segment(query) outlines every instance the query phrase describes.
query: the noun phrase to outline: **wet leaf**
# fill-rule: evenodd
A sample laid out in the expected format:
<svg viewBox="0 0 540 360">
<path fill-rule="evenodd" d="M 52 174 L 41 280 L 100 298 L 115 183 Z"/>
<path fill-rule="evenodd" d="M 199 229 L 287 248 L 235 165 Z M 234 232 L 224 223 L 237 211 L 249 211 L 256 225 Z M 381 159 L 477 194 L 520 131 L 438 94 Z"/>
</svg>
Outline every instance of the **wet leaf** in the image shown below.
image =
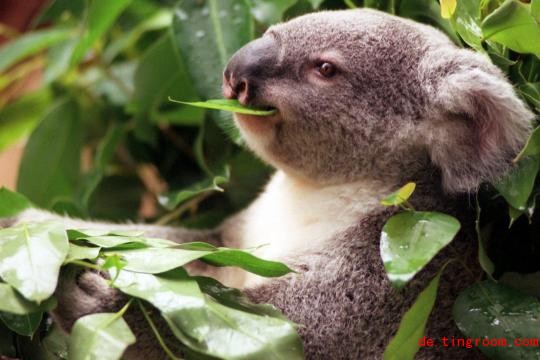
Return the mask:
<svg viewBox="0 0 540 360">
<path fill-rule="evenodd" d="M 508 175 L 495 185 L 496 188 L 510 205 L 516 209 L 522 211 L 526 209 L 528 200 L 533 190 L 536 177 L 540 167 L 540 160 L 533 157 L 527 157 L 519 161 L 516 168 L 511 171 Z"/>
<path fill-rule="evenodd" d="M 263 110 L 244 106 L 236 99 L 227 100 L 225 99 L 216 99 L 208 100 L 204 102 L 187 102 L 175 100 L 169 98 L 170 101 L 176 102 L 181 104 L 209 109 L 228 111 L 231 112 L 245 114 L 261 116 L 268 116 L 274 114 L 277 110 Z"/>
<path fill-rule="evenodd" d="M 483 35 L 481 25 L 481 17 L 480 0 L 469 0 L 467 1 L 457 1 L 457 5 L 455 11 L 451 20 L 452 26 L 458 33 L 465 43 L 480 52 L 485 52 L 482 45 Z"/>
<path fill-rule="evenodd" d="M 503 4 L 484 19 L 482 23 L 482 29 L 485 39 L 489 39 L 500 43 L 517 52 L 524 53 L 540 54 L 540 26 L 531 14 L 531 5 L 515 0 L 506 0 Z"/>
<path fill-rule="evenodd" d="M 250 12 L 250 7 L 248 1 L 226 0 L 210 0 L 203 2 L 196 0 L 183 0 L 174 11 L 173 28 L 176 43 L 191 80 L 200 98 L 205 99 L 217 98 L 221 96 L 222 72 L 232 55 L 245 44 L 254 39 L 254 22 Z M 214 111 L 208 114 L 226 132 L 236 128 L 231 126 L 232 118 L 231 113 Z M 232 138 L 238 138 L 238 133 L 235 129 Z"/>
<path fill-rule="evenodd" d="M 404 212 L 391 217 L 384 226 L 381 236 L 380 251 L 386 272 L 390 280 L 395 287 L 400 288 L 428 263 L 438 252 L 452 241 L 460 228 L 460 224 L 458 220 L 448 215 L 435 212 Z"/>
<path fill-rule="evenodd" d="M 194 278 L 189 277 L 183 268 L 159 275 L 160 276 L 122 271 L 116 281 L 116 286 L 122 291 L 130 295 L 146 300 L 159 309 L 176 337 L 193 350 L 212 356 L 229 359 L 258 359 L 262 358 L 291 360 L 303 358 L 301 342 L 292 324 L 282 319 L 266 315 L 262 316 L 241 311 L 222 305 L 212 298 L 203 294 Z"/>
<path fill-rule="evenodd" d="M 29 300 L 40 302 L 46 299 L 52 295 L 56 287 L 60 268 L 68 252 L 68 240 L 63 225 L 55 222 L 42 222 L 40 223 L 24 223 L 13 227 L 0 230 L 0 275 L 4 281 L 11 285 Z"/>
<path fill-rule="evenodd" d="M 38 328 L 44 314 L 41 312 L 34 313 L 22 315 L 18 315 L 4 312 L 5 313 L 0 313 L 0 320 L 9 328 L 13 331 L 20 335 L 25 336 L 32 336 Z"/>
<path fill-rule="evenodd" d="M 283 13 L 289 8 L 299 0 L 250 0 L 251 4 L 251 12 L 255 19 L 260 22 L 266 24 L 270 25 L 278 22 L 282 20 Z"/>
<path fill-rule="evenodd" d="M 13 192 L 6 188 L 2 187 L 0 190 L 0 218 L 13 216 L 17 214 L 32 206 L 28 199 L 19 193 Z"/>
<path fill-rule="evenodd" d="M 116 313 L 98 313 L 84 316 L 78 319 L 74 324 L 70 339 L 68 354 L 69 360 L 88 360 L 92 359 L 115 360 L 120 359 L 126 348 L 131 344 L 135 343 L 135 337 L 124 319 Z"/>
<path fill-rule="evenodd" d="M 385 198 L 381 200 L 381 204 L 387 206 L 396 206 L 401 204 L 407 201 L 413 193 L 416 187 L 416 183 L 410 182 L 405 185 L 395 192 L 389 195 Z"/>
<path fill-rule="evenodd" d="M 189 71 L 189 75 L 201 98 L 210 99 L 221 95 L 222 69 L 224 69 L 230 58 L 237 50 L 252 39 L 254 34 L 253 22 L 247 2 L 239 2 L 235 0 L 210 0 L 203 2 L 195 0 L 187 0 L 181 2 L 174 12 L 173 27 L 176 40 L 182 57 Z"/>
<path fill-rule="evenodd" d="M 437 296 L 437 292 L 442 270 L 430 281 L 426 288 L 421 292 L 409 310 L 404 315 L 401 321 L 395 336 L 391 340 L 386 348 L 383 356 L 384 360 L 413 360 L 416 353 L 419 349 L 419 341 L 424 334 L 427 322 L 433 308 Z"/>
<path fill-rule="evenodd" d="M 467 338 L 494 339 L 508 342 L 505 346 L 483 346 L 479 344 L 478 348 L 491 359 L 498 360 L 529 359 L 536 359 L 540 357 L 540 348 L 536 346 L 531 347 L 521 346 L 515 346 L 513 342 L 517 339 L 531 339 L 538 338 L 538 334 L 540 314 L 540 301 L 535 297 L 523 294 L 519 291 L 507 286 L 487 280 L 470 287 L 461 293 L 454 304 L 453 315 L 459 329 Z"/>
</svg>

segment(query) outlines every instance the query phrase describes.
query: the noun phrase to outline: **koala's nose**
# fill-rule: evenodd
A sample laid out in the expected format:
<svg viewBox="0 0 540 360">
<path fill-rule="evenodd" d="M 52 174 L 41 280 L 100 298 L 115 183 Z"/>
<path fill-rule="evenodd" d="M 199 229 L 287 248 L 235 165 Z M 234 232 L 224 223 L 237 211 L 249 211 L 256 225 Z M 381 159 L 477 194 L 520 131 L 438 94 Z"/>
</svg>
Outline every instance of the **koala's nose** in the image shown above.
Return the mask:
<svg viewBox="0 0 540 360">
<path fill-rule="evenodd" d="M 231 99 L 237 98 L 242 104 L 246 105 L 254 101 L 257 96 L 257 92 L 263 84 L 265 79 L 273 75 L 276 64 L 277 45 L 274 39 L 268 36 L 250 42 L 235 53 L 229 62 L 223 74 L 223 93 L 226 98 Z"/>
</svg>

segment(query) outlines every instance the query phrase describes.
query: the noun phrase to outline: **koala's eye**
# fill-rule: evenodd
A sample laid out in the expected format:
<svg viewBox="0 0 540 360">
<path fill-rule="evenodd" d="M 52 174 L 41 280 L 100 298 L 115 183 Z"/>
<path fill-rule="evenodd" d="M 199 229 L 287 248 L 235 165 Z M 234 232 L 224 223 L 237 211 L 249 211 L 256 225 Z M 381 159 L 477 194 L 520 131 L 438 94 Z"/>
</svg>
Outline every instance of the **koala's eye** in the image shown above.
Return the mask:
<svg viewBox="0 0 540 360">
<path fill-rule="evenodd" d="M 320 74 L 324 77 L 329 78 L 333 77 L 336 73 L 337 72 L 336 67 L 332 64 L 328 62 L 321 62 L 317 64 L 317 69 Z"/>
</svg>

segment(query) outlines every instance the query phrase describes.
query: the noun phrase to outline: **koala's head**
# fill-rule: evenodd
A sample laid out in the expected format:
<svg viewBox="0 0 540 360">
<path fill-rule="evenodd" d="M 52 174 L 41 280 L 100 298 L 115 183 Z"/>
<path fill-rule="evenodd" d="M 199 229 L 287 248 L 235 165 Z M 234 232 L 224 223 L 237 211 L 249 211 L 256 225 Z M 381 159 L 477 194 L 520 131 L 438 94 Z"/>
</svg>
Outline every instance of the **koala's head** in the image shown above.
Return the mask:
<svg viewBox="0 0 540 360">
<path fill-rule="evenodd" d="M 440 168 L 445 189 L 449 192 L 474 190 L 481 182 L 495 179 L 508 169 L 510 161 L 526 140 L 533 115 L 517 97 L 499 70 L 481 55 L 455 47 L 441 32 L 433 28 L 372 10 L 350 10 L 309 14 L 269 28 L 263 37 L 248 44 L 234 55 L 224 72 L 224 95 L 229 98 L 238 98 L 241 103 L 258 107 L 271 107 L 277 110 L 275 115 L 264 117 L 236 115 L 235 120 L 249 146 L 264 160 L 292 175 L 322 184 L 333 184 L 366 179 L 384 179 L 397 182 L 406 180 L 422 169 L 433 165 Z"/>
</svg>

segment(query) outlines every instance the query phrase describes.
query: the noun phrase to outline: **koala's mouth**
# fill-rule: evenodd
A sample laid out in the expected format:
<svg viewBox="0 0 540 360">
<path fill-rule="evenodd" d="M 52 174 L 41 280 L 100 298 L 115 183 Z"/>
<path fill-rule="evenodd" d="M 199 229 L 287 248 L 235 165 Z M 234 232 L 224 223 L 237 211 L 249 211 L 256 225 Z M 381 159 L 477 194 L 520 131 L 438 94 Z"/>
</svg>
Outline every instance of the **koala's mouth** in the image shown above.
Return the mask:
<svg viewBox="0 0 540 360">
<path fill-rule="evenodd" d="M 245 132 L 256 135 L 263 135 L 267 134 L 273 130 L 276 124 L 280 123 L 283 120 L 280 112 L 277 108 L 269 106 L 263 107 L 258 106 L 259 109 L 272 110 L 276 111 L 272 114 L 263 116 L 243 114 L 235 113 L 234 117 L 238 126 Z"/>
</svg>

